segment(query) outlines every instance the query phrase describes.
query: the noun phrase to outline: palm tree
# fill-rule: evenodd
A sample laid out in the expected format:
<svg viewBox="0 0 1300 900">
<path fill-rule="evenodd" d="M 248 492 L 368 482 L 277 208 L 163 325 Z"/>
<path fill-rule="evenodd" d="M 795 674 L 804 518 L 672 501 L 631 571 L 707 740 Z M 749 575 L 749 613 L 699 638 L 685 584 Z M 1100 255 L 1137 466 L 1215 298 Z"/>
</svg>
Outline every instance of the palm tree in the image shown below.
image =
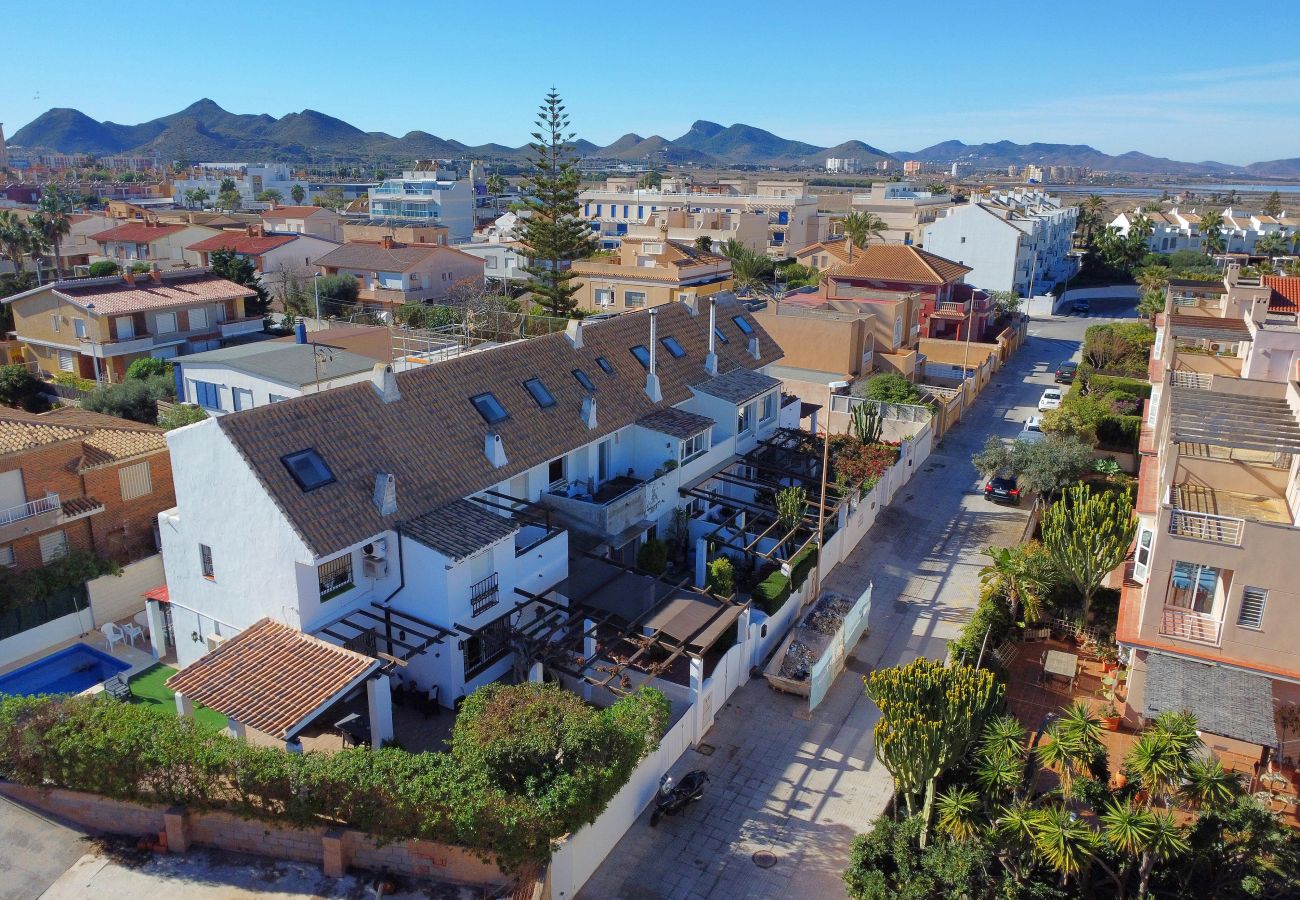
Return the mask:
<svg viewBox="0 0 1300 900">
<path fill-rule="evenodd" d="M 984 597 L 1006 599 L 1013 620 L 1022 607 L 1026 621 L 1036 621 L 1040 616 L 1053 580 L 1050 562 L 1039 544 L 1032 542 L 1021 547 L 1001 548 L 990 546 L 983 552 L 993 560 L 979 571 Z"/>
<path fill-rule="evenodd" d="M 1220 808 L 1227 805 L 1242 792 L 1240 777 L 1224 769 L 1218 758 L 1193 760 L 1186 772 L 1186 780 L 1180 790 L 1181 796 L 1201 808 Z"/>
<path fill-rule="evenodd" d="M 1200 228 L 1203 238 L 1203 245 L 1207 253 L 1211 255 L 1223 252 L 1225 245 L 1222 234 L 1223 215 L 1221 210 L 1208 210 L 1200 215 Z"/>
<path fill-rule="evenodd" d="M 494 210 L 499 214 L 500 210 L 499 205 L 499 201 L 500 195 L 506 192 L 509 187 L 508 182 L 505 177 L 498 173 L 493 173 L 487 177 L 485 184 L 485 188 L 487 192 L 493 199 Z"/>
<path fill-rule="evenodd" d="M 849 262 L 851 262 L 854 248 L 864 248 L 873 237 L 883 241 L 889 225 L 879 216 L 870 212 L 852 212 L 845 216 L 841 223 L 842 234 L 848 239 L 847 245 Z"/>
<path fill-rule="evenodd" d="M 1152 265 L 1144 268 L 1137 274 L 1137 281 L 1143 293 L 1158 292 L 1163 292 L 1168 285 L 1172 270 L 1166 265 Z"/>
<path fill-rule="evenodd" d="M 1087 823 L 1065 807 L 1050 807 L 1039 811 L 1033 826 L 1033 842 L 1039 857 L 1051 868 L 1061 874 L 1061 887 L 1067 886 L 1070 877 L 1080 872 L 1084 862 L 1091 858 L 1095 853 L 1096 835 Z"/>
<path fill-rule="evenodd" d="M 1194 718 L 1177 715 L 1163 714 L 1156 719 L 1156 723 L 1139 737 L 1126 758 L 1126 766 L 1136 777 L 1148 794 L 1148 806 L 1159 799 L 1165 806 L 1183 783 L 1201 745 L 1200 738 L 1196 735 Z"/>
<path fill-rule="evenodd" d="M 994 833 L 1003 850 L 1000 855 L 1004 865 L 1010 872 L 1017 883 L 1021 881 L 1026 870 L 1025 859 L 1033 850 L 1035 845 L 1034 838 L 1035 830 L 1042 812 L 1031 807 L 1027 801 L 1018 801 L 1002 808 L 994 823 Z"/>
<path fill-rule="evenodd" d="M 35 212 L 29 219 L 31 226 L 53 250 L 56 275 L 60 280 L 63 276 L 60 250 L 62 238 L 70 233 L 71 221 L 68 216 L 72 209 L 71 201 L 57 185 L 50 184 L 45 187 Z"/>
<path fill-rule="evenodd" d="M 1106 207 L 1106 201 L 1100 195 L 1091 194 L 1080 203 L 1079 225 L 1084 231 L 1085 241 L 1090 242 L 1097 229 L 1103 224 L 1101 216 Z"/>
<path fill-rule="evenodd" d="M 1271 260 L 1276 257 L 1287 254 L 1290 243 L 1286 237 L 1280 233 L 1274 232 L 1265 235 L 1258 240 L 1255 249 L 1256 253 L 1266 256 Z"/>
<path fill-rule="evenodd" d="M 1139 860 L 1147 850 L 1156 833 L 1155 815 L 1147 808 L 1135 805 L 1128 801 L 1111 800 L 1099 816 L 1102 827 L 1102 834 L 1106 841 L 1120 856 Z M 1127 884 L 1131 863 L 1124 862 L 1120 870 L 1119 877 L 1119 897 L 1123 898 Z"/>
<path fill-rule="evenodd" d="M 0 246 L 3 246 L 5 256 L 13 263 L 16 274 L 24 270 L 24 258 L 32 248 L 32 236 L 27 223 L 16 213 L 10 210 L 0 210 Z"/>
<path fill-rule="evenodd" d="M 210 198 L 209 192 L 204 188 L 200 187 L 193 190 L 195 204 L 201 208 Z"/>
<path fill-rule="evenodd" d="M 301 184 L 295 183 L 291 189 L 290 194 L 295 204 L 301 205 L 307 193 Z"/>
<path fill-rule="evenodd" d="M 1048 726 L 1047 735 L 1052 739 L 1035 747 L 1035 752 L 1041 764 L 1057 771 L 1061 779 L 1060 792 L 1063 797 L 1070 796 L 1075 778 L 1088 772 L 1090 765 L 1106 751 L 1101 739 L 1102 730 L 1100 720 L 1094 716 L 1086 703 L 1079 702 L 1074 704 Z"/>
</svg>

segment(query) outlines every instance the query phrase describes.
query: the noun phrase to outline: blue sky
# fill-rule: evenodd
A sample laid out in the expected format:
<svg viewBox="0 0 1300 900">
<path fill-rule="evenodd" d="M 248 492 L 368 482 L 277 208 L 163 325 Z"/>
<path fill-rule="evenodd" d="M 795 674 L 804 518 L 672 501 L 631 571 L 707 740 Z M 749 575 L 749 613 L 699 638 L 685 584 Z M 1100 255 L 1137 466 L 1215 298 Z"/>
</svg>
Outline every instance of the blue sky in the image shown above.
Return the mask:
<svg viewBox="0 0 1300 900">
<path fill-rule="evenodd" d="M 418 129 L 468 142 L 525 143 L 539 97 L 553 84 L 565 95 L 579 136 L 604 144 L 629 131 L 676 138 L 696 119 L 749 124 L 823 146 L 855 138 L 890 151 L 917 149 L 944 140 L 1088 143 L 1110 154 L 1135 150 L 1191 161 L 1212 159 L 1235 164 L 1300 155 L 1300 14 L 1292 2 L 1255 10 L 1243 19 L 1225 3 L 1118 3 L 1050 4 L 929 2 L 921 16 L 903 18 L 898 4 L 699 3 L 515 3 L 352 2 L 179 4 L 137 0 L 126 14 L 105 14 L 101 5 L 78 0 L 61 7 L 56 23 L 38 14 L 6 17 L 6 84 L 0 114 L 8 135 L 49 107 L 71 106 L 97 118 L 132 124 L 176 111 L 205 95 L 232 112 L 282 114 L 312 107 L 366 129 L 399 134 Z"/>
</svg>

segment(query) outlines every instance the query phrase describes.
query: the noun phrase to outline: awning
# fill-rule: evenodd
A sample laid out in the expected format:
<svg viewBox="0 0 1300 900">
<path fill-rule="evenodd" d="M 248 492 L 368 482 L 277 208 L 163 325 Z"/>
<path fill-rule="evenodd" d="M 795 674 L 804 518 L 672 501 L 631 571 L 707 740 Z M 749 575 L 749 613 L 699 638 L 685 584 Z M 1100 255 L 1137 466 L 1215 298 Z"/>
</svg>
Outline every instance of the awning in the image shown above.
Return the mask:
<svg viewBox="0 0 1300 900">
<path fill-rule="evenodd" d="M 739 606 L 727 606 L 699 595 L 682 592 L 673 596 L 657 611 L 643 623 L 644 629 L 651 632 L 658 631 L 698 653 L 706 652 L 722 637 L 727 628 L 734 625 L 743 607 Z"/>
<path fill-rule="evenodd" d="M 380 661 L 311 636 L 266 618 L 227 640 L 194 663 L 167 679 L 167 687 L 244 725 L 288 741 L 310 721 L 380 668 Z"/>
<path fill-rule="evenodd" d="M 1147 662 L 1143 715 L 1150 719 L 1162 712 L 1191 712 L 1196 718 L 1200 730 L 1262 746 L 1276 746 L 1278 740 L 1273 710 L 1273 692 L 1271 680 L 1263 676 L 1224 666 L 1199 662 L 1150 651 Z"/>
<path fill-rule="evenodd" d="M 143 597 L 147 600 L 152 600 L 160 602 L 169 602 L 169 591 L 167 585 L 164 584 L 144 592 Z"/>
</svg>

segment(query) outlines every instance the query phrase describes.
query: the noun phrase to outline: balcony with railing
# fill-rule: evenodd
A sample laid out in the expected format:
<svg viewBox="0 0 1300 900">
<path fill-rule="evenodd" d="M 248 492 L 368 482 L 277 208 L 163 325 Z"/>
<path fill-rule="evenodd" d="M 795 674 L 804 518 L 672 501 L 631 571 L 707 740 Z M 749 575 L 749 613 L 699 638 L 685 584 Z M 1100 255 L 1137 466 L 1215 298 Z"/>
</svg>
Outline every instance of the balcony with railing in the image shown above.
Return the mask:
<svg viewBox="0 0 1300 900">
<path fill-rule="evenodd" d="M 7 543 L 17 538 L 44 530 L 57 524 L 62 514 L 61 500 L 59 494 L 51 493 L 43 497 L 15 506 L 0 510 L 0 543 Z"/>
<path fill-rule="evenodd" d="M 500 596 L 497 573 L 493 573 L 470 587 L 471 614 L 476 617 L 497 604 L 500 600 Z"/>
<path fill-rule="evenodd" d="M 1161 636 L 1168 637 L 1214 646 L 1220 646 L 1222 634 L 1222 621 L 1213 615 L 1194 611 L 1181 607 L 1165 605 L 1162 610 L 1159 632 Z"/>
<path fill-rule="evenodd" d="M 221 336 L 227 338 L 261 332 L 264 327 L 264 318 L 260 316 L 248 316 L 241 318 L 226 320 L 219 323 Z"/>
<path fill-rule="evenodd" d="M 967 300 L 962 302 L 941 302 L 936 304 L 934 314 L 946 318 L 964 318 L 970 314 L 972 309 L 972 300 Z"/>
<path fill-rule="evenodd" d="M 612 536 L 619 534 L 646 518 L 646 502 L 645 481 L 633 477 L 619 476 L 605 482 L 591 492 L 579 484 L 567 484 L 557 487 L 542 495 L 539 502 L 578 524 L 585 526 L 584 530 Z"/>
</svg>

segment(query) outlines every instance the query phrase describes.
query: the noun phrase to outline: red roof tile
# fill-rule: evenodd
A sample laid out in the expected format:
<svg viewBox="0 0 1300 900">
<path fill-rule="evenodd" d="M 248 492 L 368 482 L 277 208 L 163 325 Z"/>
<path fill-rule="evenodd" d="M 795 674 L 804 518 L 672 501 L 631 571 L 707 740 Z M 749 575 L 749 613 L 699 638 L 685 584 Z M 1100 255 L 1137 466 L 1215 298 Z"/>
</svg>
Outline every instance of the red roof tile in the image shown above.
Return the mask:
<svg viewBox="0 0 1300 900">
<path fill-rule="evenodd" d="M 129 222 L 90 236 L 91 239 L 100 242 L 118 241 L 125 242 L 148 243 L 168 235 L 181 231 L 190 226 L 178 224 L 174 225 L 155 225 L 144 222 Z"/>
<path fill-rule="evenodd" d="M 1265 276 L 1263 280 L 1265 284 L 1272 288 L 1269 305 L 1270 311 L 1283 312 L 1295 312 L 1300 311 L 1300 276 Z"/>
<path fill-rule="evenodd" d="M 245 230 L 233 230 L 204 239 L 188 246 L 184 249 L 199 252 L 211 252 L 223 249 L 228 249 L 245 256 L 259 256 L 273 249 L 295 241 L 298 236 L 293 234 L 277 234 L 261 236 L 249 236 Z"/>
<path fill-rule="evenodd" d="M 262 218 L 302 218 L 328 211 L 324 208 L 315 206 L 280 206 L 263 212 Z"/>
<path fill-rule="evenodd" d="M 53 289 L 56 294 L 84 308 L 92 301 L 95 305 L 95 311 L 100 315 L 119 315 L 157 309 L 165 309 L 252 296 L 255 291 L 202 270 L 192 272 L 165 273 L 157 284 L 146 275 L 137 276 L 133 286 L 122 279 L 107 283 L 100 282 L 85 284 L 66 282 L 56 284 Z"/>
<path fill-rule="evenodd" d="M 940 285 L 958 281 L 973 269 L 956 262 L 908 245 L 869 244 L 866 248 L 854 251 L 853 261 L 829 270 L 830 278 L 861 278 L 892 282 Z"/>
</svg>

